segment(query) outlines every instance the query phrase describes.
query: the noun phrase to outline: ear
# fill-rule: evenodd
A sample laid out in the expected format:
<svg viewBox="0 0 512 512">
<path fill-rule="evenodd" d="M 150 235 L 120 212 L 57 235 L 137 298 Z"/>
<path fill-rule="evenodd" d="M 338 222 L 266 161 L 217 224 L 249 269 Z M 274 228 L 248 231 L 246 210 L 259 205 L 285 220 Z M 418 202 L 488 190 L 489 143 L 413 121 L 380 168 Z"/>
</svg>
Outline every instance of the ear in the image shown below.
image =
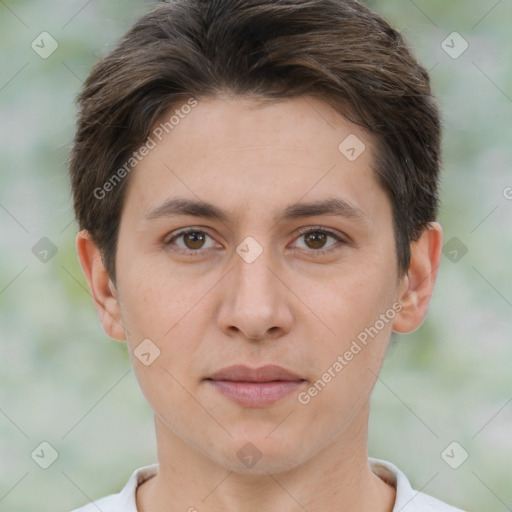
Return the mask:
<svg viewBox="0 0 512 512">
<path fill-rule="evenodd" d="M 82 230 L 77 234 L 76 241 L 77 252 L 82 269 L 86 279 L 103 329 L 106 335 L 116 340 L 121 341 L 126 340 L 126 334 L 122 322 L 120 309 L 116 290 L 114 285 L 110 278 L 104 265 L 100 252 L 96 246 L 87 230 Z"/>
<path fill-rule="evenodd" d="M 442 241 L 442 228 L 438 222 L 432 222 L 423 232 L 419 239 L 411 244 L 411 260 L 407 275 L 403 281 L 398 299 L 402 305 L 402 309 L 395 318 L 392 327 L 394 331 L 401 333 L 411 332 L 420 327 L 424 320 L 433 290 L 441 257 Z"/>
</svg>

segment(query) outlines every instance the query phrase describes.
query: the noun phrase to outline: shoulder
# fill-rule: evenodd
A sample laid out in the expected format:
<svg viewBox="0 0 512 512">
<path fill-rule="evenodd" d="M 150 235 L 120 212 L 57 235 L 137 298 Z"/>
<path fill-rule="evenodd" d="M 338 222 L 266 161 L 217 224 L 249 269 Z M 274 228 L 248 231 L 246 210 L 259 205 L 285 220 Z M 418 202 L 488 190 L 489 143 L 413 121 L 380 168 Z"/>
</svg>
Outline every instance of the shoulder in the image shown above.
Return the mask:
<svg viewBox="0 0 512 512">
<path fill-rule="evenodd" d="M 373 472 L 396 488 L 396 498 L 393 512 L 465 512 L 433 497 L 413 489 L 409 481 L 405 475 L 400 469 L 390 462 L 378 459 L 368 458 Z"/>
<path fill-rule="evenodd" d="M 157 473 L 158 468 L 158 464 L 151 464 L 137 469 L 133 472 L 128 481 L 119 493 L 109 495 L 89 503 L 79 508 L 73 510 L 70 512 L 98 512 L 99 509 L 103 512 L 137 512 L 136 503 L 136 492 L 137 486 Z"/>
<path fill-rule="evenodd" d="M 460 509 L 447 504 L 429 495 L 415 491 L 415 495 L 411 500 L 409 505 L 404 506 L 403 511 L 404 512 L 465 512 Z"/>
</svg>

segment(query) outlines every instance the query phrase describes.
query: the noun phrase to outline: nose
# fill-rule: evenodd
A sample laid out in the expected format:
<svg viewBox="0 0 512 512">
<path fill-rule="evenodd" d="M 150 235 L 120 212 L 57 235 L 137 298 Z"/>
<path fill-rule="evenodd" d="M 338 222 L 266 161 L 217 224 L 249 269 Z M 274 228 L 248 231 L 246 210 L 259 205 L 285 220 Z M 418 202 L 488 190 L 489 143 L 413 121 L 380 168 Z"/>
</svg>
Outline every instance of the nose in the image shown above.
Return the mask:
<svg viewBox="0 0 512 512">
<path fill-rule="evenodd" d="M 251 340 L 257 340 L 274 339 L 290 331 L 293 321 L 293 313 L 289 301 L 291 294 L 273 261 L 269 250 L 264 249 L 262 253 L 253 261 L 249 263 L 235 253 L 233 259 L 234 268 L 230 271 L 223 285 L 222 300 L 218 316 L 218 323 L 221 330 L 231 337 L 238 335 Z"/>
</svg>

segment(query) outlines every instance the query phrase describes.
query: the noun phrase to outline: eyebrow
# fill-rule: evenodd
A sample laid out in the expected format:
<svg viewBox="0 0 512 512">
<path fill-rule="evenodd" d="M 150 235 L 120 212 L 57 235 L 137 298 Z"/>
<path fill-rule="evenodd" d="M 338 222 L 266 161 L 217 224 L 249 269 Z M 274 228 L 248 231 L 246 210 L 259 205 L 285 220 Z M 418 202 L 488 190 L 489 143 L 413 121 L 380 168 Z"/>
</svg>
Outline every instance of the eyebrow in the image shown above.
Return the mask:
<svg viewBox="0 0 512 512">
<path fill-rule="evenodd" d="M 292 204 L 285 208 L 283 212 L 274 216 L 273 220 L 276 224 L 281 221 L 291 220 L 313 216 L 326 215 L 339 216 L 355 220 L 368 221 L 369 219 L 362 209 L 343 199 L 337 198 L 329 198 L 324 200 L 309 202 Z M 149 211 L 143 216 L 143 220 L 149 221 L 161 218 L 165 218 L 185 215 L 216 220 L 226 223 L 231 218 L 228 212 L 210 203 L 199 200 L 193 200 L 182 198 L 171 198 Z"/>
</svg>

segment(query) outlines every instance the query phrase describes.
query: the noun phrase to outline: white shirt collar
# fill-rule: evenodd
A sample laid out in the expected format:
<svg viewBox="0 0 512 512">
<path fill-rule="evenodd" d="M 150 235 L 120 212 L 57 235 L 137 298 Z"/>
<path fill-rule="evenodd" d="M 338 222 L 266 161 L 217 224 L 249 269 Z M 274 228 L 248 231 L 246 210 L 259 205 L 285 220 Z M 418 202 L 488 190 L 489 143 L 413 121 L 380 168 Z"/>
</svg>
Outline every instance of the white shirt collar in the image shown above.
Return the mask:
<svg viewBox="0 0 512 512">
<path fill-rule="evenodd" d="M 413 490 L 406 476 L 393 464 L 387 461 L 373 458 L 369 458 L 371 469 L 375 474 L 396 488 L 396 498 L 393 512 L 464 512 L 459 509 L 450 506 L 426 494 Z M 159 465 L 156 463 L 136 469 L 132 474 L 123 489 L 118 493 L 107 496 L 71 512 L 138 512 L 136 506 L 136 488 L 146 480 L 156 475 Z"/>
</svg>

